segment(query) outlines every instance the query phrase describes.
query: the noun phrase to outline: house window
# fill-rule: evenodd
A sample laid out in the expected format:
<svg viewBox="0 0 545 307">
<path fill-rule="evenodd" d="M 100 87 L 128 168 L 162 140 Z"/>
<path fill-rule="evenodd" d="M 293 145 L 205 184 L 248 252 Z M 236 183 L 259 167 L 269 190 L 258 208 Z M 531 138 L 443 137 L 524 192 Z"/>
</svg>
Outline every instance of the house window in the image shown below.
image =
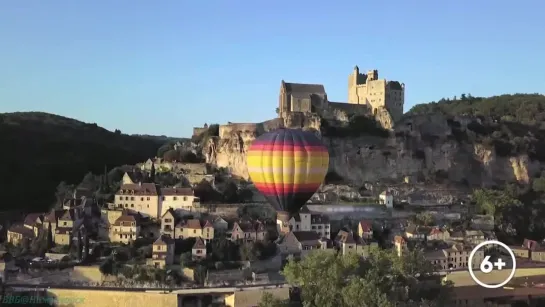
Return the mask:
<svg viewBox="0 0 545 307">
<path fill-rule="evenodd" d="M 125 200 L 129 200 L 129 197 L 127 196 L 126 195 Z"/>
<path fill-rule="evenodd" d="M 193 233 L 196 234 L 196 230 L 193 230 Z"/>
<path fill-rule="evenodd" d="M 130 197 L 132 198 L 129 200 L 134 201 L 134 197 Z"/>
<path fill-rule="evenodd" d="M 187 201 L 187 197 L 185 195 L 183 198 L 183 201 Z"/>
<path fill-rule="evenodd" d="M 131 204 L 131 207 L 134 208 L 134 204 Z"/>
<path fill-rule="evenodd" d="M 166 223 L 171 223 L 172 221 L 172 219 L 167 218 L 163 221 Z"/>
<path fill-rule="evenodd" d="M 139 200 L 143 201 L 144 199 L 144 197 L 140 197 L 142 198 Z"/>
<path fill-rule="evenodd" d="M 198 254 L 202 254 L 202 250 L 199 249 L 195 252 Z"/>
<path fill-rule="evenodd" d="M 63 222 L 63 226 L 66 226 L 67 224 L 67 222 Z"/>
<path fill-rule="evenodd" d="M 123 200 L 123 196 L 120 196 L 119 199 L 122 200 Z"/>
<path fill-rule="evenodd" d="M 177 199 L 177 197 L 175 196 L 173 196 L 173 200 L 176 201 Z"/>
<path fill-rule="evenodd" d="M 149 204 L 148 203 L 147 208 L 149 208 Z"/>
<path fill-rule="evenodd" d="M 147 197 L 148 202 L 150 199 L 150 197 Z"/>
</svg>

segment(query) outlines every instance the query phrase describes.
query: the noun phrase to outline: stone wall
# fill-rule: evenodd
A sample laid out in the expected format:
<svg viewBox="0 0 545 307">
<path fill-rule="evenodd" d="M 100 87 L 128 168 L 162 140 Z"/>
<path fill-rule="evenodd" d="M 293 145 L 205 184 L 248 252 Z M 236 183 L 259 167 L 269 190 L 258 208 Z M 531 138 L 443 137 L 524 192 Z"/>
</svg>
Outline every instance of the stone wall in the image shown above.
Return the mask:
<svg viewBox="0 0 545 307">
<path fill-rule="evenodd" d="M 219 135 L 220 139 L 224 139 L 230 137 L 234 133 L 238 133 L 250 135 L 255 135 L 253 136 L 259 135 L 262 130 L 262 125 L 258 123 L 232 123 L 225 125 L 219 125 Z"/>
<path fill-rule="evenodd" d="M 197 136 L 207 131 L 208 129 L 209 128 L 199 127 L 194 127 L 193 130 L 193 136 Z"/>
<path fill-rule="evenodd" d="M 176 294 L 151 293 L 147 292 L 136 292 L 93 290 L 89 290 L 79 289 L 75 290 L 67 289 L 50 289 L 47 291 L 55 296 L 59 302 L 66 302 L 68 301 L 79 302 L 73 306 L 81 307 L 112 306 L 123 306 L 146 307 L 150 306 L 167 307 L 178 306 L 178 298 Z"/>
</svg>

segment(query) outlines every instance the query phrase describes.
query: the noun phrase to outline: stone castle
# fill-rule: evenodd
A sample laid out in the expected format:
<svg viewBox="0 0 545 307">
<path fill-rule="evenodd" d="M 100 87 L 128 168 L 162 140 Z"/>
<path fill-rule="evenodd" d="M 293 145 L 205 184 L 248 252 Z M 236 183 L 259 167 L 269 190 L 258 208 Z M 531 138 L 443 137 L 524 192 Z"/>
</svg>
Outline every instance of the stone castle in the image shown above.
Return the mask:
<svg viewBox="0 0 545 307">
<path fill-rule="evenodd" d="M 278 118 L 261 123 L 229 123 L 219 127 L 219 139 L 227 138 L 233 132 L 248 134 L 248 137 L 254 137 L 268 131 L 281 127 L 295 128 L 300 127 L 314 128 L 319 130 L 321 118 L 340 124 L 347 123 L 352 115 L 362 115 L 373 116 L 385 129 L 392 129 L 395 122 L 399 120 L 403 114 L 404 96 L 405 85 L 397 81 L 389 81 L 378 78 L 378 70 L 370 70 L 365 74 L 360 72 L 357 65 L 348 78 L 348 102 L 332 102 L 328 100 L 324 85 L 318 84 L 289 83 L 282 80 L 280 89 L 278 106 L 277 110 Z M 199 135 L 208 129 L 207 124 L 203 127 L 195 127 L 192 135 Z"/>
</svg>

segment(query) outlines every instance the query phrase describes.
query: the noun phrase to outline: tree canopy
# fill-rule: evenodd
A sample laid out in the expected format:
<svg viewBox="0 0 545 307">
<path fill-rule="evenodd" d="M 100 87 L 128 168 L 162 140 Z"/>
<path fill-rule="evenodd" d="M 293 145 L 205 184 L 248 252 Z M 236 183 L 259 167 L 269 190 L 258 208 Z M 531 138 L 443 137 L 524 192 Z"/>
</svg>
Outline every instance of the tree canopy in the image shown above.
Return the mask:
<svg viewBox="0 0 545 307">
<path fill-rule="evenodd" d="M 84 123 L 73 119 L 46 113 L 32 112 L 21 112 L 0 114 L 0 147 L 4 149 L 4 155 L 0 162 L 0 166 L 4 174 L 10 175 L 0 177 L 0 184 L 7 193 L 5 201 L 7 210 L 45 211 L 53 204 L 55 195 L 55 188 L 62 180 L 70 184 L 76 183 L 88 172 L 99 174 L 103 172 L 105 165 L 109 169 L 119 165 L 132 164 L 144 161 L 148 158 L 154 156 L 162 141 L 112 132 L 93 124 Z M 30 177 L 35 184 L 29 189 L 27 184 Z"/>
<path fill-rule="evenodd" d="M 379 307 L 440 305 L 450 299 L 451 284 L 441 282 L 440 277 L 434 274 L 434 266 L 423 257 L 422 253 L 415 251 L 399 257 L 393 251 L 377 249 L 373 251 L 367 259 L 363 259 L 355 254 L 342 255 L 332 252 L 320 250 L 313 251 L 300 261 L 290 260 L 283 270 L 283 274 L 290 285 L 301 289 L 301 298 L 304 307 L 360 307 Z M 265 295 L 262 299 L 260 306 L 288 306 L 286 302 L 281 301 L 269 295 Z"/>
</svg>

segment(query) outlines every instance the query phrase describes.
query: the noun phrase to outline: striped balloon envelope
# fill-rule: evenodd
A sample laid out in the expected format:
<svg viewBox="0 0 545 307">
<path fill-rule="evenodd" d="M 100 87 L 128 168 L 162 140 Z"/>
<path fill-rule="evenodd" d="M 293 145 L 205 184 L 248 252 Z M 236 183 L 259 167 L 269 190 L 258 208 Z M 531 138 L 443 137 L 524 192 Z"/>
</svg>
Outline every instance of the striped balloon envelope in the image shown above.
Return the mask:
<svg viewBox="0 0 545 307">
<path fill-rule="evenodd" d="M 329 157 L 328 150 L 314 133 L 297 129 L 279 129 L 265 134 L 256 139 L 249 148 L 247 152 L 247 165 L 250 178 L 256 187 L 268 200 L 277 211 L 286 211 L 293 214 L 297 212 L 311 197 L 321 185 L 327 173 L 329 165 Z"/>
</svg>

